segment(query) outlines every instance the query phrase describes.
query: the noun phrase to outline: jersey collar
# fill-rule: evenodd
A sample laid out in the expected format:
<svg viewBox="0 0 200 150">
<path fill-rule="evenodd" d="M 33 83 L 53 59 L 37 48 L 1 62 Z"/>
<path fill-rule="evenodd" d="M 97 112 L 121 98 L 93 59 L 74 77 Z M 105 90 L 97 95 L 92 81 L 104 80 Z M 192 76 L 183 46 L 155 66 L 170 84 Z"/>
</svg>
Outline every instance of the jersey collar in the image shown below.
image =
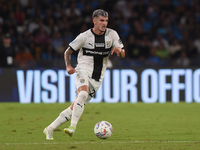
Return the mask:
<svg viewBox="0 0 200 150">
<path fill-rule="evenodd" d="M 92 29 L 94 28 L 91 28 L 91 32 L 96 36 L 104 36 L 106 32 L 108 30 L 106 29 L 104 33 L 104 34 L 100 35 L 95 34 Z"/>
</svg>

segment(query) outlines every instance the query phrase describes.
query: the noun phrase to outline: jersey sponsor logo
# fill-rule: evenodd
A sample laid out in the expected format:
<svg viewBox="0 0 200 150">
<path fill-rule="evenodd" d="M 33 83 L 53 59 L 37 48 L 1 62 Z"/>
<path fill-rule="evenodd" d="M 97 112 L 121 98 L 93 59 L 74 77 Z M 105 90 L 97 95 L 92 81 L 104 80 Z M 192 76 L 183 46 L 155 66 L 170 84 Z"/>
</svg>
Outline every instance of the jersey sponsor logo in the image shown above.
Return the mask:
<svg viewBox="0 0 200 150">
<path fill-rule="evenodd" d="M 89 54 L 93 54 L 102 55 L 108 55 L 109 53 L 109 51 L 104 52 L 94 51 L 86 50 L 85 52 Z"/>
<path fill-rule="evenodd" d="M 99 55 L 105 57 L 106 57 L 110 54 L 111 48 L 106 49 L 103 51 L 98 50 L 98 51 L 94 49 L 83 48 L 83 55 L 94 56 Z"/>
<path fill-rule="evenodd" d="M 104 47 L 105 45 L 105 43 L 95 43 L 95 47 Z"/>
</svg>

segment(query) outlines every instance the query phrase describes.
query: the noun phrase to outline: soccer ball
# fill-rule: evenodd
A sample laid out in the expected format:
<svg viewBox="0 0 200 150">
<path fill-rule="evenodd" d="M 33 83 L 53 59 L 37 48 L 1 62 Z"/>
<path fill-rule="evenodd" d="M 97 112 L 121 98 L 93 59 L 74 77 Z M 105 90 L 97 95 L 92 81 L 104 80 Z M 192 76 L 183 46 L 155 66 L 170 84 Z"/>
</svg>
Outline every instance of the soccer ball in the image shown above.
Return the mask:
<svg viewBox="0 0 200 150">
<path fill-rule="evenodd" d="M 97 123 L 94 128 L 94 132 L 97 137 L 101 139 L 106 139 L 110 137 L 112 135 L 113 129 L 112 125 L 108 122 L 106 121 L 101 121 Z"/>
</svg>

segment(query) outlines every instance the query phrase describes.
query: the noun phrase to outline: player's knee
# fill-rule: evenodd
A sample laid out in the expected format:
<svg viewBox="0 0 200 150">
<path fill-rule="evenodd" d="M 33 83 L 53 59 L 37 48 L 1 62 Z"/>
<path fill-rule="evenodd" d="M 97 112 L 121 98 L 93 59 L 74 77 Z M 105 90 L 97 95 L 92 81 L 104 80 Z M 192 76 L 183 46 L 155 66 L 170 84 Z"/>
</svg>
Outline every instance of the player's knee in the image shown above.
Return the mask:
<svg viewBox="0 0 200 150">
<path fill-rule="evenodd" d="M 84 102 L 85 102 L 88 96 L 88 93 L 85 91 L 80 91 L 78 95 L 78 99 Z"/>
</svg>

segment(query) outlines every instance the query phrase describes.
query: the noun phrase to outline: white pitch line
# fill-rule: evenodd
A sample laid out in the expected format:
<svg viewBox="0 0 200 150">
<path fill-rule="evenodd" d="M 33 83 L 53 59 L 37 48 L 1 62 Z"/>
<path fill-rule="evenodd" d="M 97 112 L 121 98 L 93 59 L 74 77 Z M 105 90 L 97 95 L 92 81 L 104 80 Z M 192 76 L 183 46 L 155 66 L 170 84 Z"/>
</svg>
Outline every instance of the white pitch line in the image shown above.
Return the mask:
<svg viewBox="0 0 200 150">
<path fill-rule="evenodd" d="M 126 144 L 130 143 L 128 144 L 133 143 L 131 144 L 138 143 L 200 143 L 200 141 L 130 141 L 126 142 L 71 142 L 72 145 L 72 143 L 75 144 L 100 144 L 98 143 L 105 144 Z M 66 144 L 67 146 L 67 143 L 5 143 L 5 145 L 51 145 L 62 144 Z"/>
<path fill-rule="evenodd" d="M 55 145 L 60 143 L 5 143 L 5 145 L 49 145 L 47 144 L 51 145 Z"/>
<path fill-rule="evenodd" d="M 200 143 L 200 141 L 134 141 L 134 143 L 189 143 L 196 142 Z"/>
</svg>

